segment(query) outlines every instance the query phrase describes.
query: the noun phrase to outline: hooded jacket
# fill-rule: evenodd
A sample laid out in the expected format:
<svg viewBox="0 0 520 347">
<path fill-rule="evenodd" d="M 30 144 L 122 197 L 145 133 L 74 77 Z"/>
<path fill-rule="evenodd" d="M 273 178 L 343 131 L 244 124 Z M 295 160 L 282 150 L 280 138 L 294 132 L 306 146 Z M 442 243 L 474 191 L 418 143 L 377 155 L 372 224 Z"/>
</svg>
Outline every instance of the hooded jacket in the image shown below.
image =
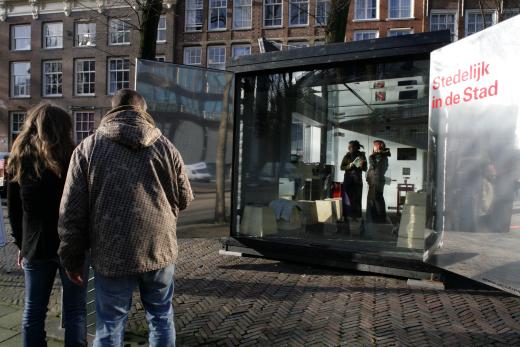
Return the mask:
<svg viewBox="0 0 520 347">
<path fill-rule="evenodd" d="M 68 270 L 77 270 L 83 264 L 85 253 L 90 249 L 92 265 L 95 271 L 105 276 L 122 276 L 151 271 L 163 268 L 175 262 L 177 257 L 176 223 L 180 211 L 186 208 L 193 199 L 193 195 L 181 155 L 167 138 L 156 128 L 150 115 L 132 107 L 120 107 L 111 111 L 105 116 L 96 132 L 84 140 L 73 152 L 61 203 L 58 230 L 61 242 L 58 252 L 63 266 Z"/>
</svg>

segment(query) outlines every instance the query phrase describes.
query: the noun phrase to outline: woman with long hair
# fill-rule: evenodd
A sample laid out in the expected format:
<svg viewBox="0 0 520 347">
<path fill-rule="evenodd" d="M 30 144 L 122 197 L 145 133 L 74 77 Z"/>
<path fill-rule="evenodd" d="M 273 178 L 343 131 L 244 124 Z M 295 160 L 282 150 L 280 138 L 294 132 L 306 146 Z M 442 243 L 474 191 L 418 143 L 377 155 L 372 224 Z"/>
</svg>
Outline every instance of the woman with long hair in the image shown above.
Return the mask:
<svg viewBox="0 0 520 347">
<path fill-rule="evenodd" d="M 366 177 L 369 188 L 367 198 L 367 221 L 375 223 L 386 223 L 386 205 L 384 197 L 384 187 L 386 183 L 385 174 L 388 168 L 388 158 L 391 154 L 384 141 L 380 140 L 373 141 L 373 152 L 369 157 L 369 167 Z"/>
<path fill-rule="evenodd" d="M 341 170 L 344 170 L 343 193 L 342 199 L 343 203 L 343 210 L 345 221 L 349 217 L 354 218 L 352 219 L 362 218 L 362 202 L 363 182 L 362 178 L 363 172 L 367 170 L 367 164 L 365 152 L 361 151 L 363 147 L 357 140 L 349 141 L 348 147 L 348 151 L 344 157 L 341 164 Z"/>
<path fill-rule="evenodd" d="M 59 272 L 63 288 L 63 320 L 65 324 L 65 346 L 86 346 L 86 284 L 79 286 L 74 284 L 68 279 L 66 272 L 60 264 L 57 252 L 60 242 L 58 235 L 58 227 L 59 207 L 71 154 L 75 146 L 72 137 L 72 123 L 70 115 L 64 110 L 50 104 L 42 103 L 29 110 L 21 132 L 14 142 L 8 161 L 7 172 L 9 181 L 8 186 L 8 207 L 13 236 L 19 249 L 18 264 L 24 269 L 25 283 L 25 303 L 22 321 L 22 334 L 25 347 L 39 347 L 46 346 L 45 320 L 50 296 L 57 270 Z"/>
</svg>

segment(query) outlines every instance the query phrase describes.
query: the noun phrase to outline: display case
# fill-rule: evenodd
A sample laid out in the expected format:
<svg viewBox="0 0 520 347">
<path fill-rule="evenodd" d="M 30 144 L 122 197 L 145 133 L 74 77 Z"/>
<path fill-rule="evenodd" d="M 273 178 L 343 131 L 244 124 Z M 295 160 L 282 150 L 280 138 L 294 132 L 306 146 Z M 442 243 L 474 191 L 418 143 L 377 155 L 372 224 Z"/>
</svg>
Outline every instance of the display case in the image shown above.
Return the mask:
<svg viewBox="0 0 520 347">
<path fill-rule="evenodd" d="M 428 177 L 428 131 L 430 52 L 449 43 L 449 32 L 432 32 L 406 36 L 328 45 L 242 57 L 230 63 L 227 69 L 234 73 L 235 90 L 233 186 L 231 234 L 223 243 L 224 250 L 270 257 L 398 274 L 419 278 L 435 270 L 424 263 L 439 244 L 439 234 L 430 226 L 427 206 L 432 189 Z"/>
</svg>

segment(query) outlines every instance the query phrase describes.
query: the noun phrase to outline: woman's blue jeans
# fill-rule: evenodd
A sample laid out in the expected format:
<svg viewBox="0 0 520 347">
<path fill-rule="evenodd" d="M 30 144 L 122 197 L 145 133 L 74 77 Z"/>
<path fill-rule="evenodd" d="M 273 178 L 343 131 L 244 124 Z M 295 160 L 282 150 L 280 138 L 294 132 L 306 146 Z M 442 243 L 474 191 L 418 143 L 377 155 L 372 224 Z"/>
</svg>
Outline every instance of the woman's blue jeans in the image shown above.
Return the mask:
<svg viewBox="0 0 520 347">
<path fill-rule="evenodd" d="M 86 294 L 87 288 L 86 283 L 87 277 L 85 277 L 85 284 L 81 286 L 76 285 L 69 280 L 64 269 L 60 264 L 58 259 L 29 261 L 24 258 L 23 263 L 25 278 L 25 304 L 22 322 L 22 331 L 24 347 L 43 347 L 47 346 L 46 339 L 45 322 L 50 296 L 57 272 L 59 272 L 63 288 L 63 319 L 65 330 L 65 347 L 82 347 L 87 346 L 86 315 Z"/>
</svg>

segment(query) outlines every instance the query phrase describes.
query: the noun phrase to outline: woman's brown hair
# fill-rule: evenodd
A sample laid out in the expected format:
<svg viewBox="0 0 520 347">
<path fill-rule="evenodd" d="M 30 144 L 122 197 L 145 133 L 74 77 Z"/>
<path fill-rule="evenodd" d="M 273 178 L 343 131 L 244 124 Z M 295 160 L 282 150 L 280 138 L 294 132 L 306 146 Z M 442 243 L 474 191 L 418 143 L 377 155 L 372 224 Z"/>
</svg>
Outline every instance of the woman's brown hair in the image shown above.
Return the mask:
<svg viewBox="0 0 520 347">
<path fill-rule="evenodd" d="M 47 103 L 41 103 L 29 110 L 21 131 L 13 144 L 12 150 L 9 156 L 7 169 L 10 179 L 14 181 L 20 182 L 22 178 L 32 180 L 40 178 L 44 170 L 49 170 L 59 177 L 63 177 L 66 173 L 71 154 L 75 146 L 72 137 L 72 121 L 70 115 L 63 109 L 57 106 Z"/>
</svg>

